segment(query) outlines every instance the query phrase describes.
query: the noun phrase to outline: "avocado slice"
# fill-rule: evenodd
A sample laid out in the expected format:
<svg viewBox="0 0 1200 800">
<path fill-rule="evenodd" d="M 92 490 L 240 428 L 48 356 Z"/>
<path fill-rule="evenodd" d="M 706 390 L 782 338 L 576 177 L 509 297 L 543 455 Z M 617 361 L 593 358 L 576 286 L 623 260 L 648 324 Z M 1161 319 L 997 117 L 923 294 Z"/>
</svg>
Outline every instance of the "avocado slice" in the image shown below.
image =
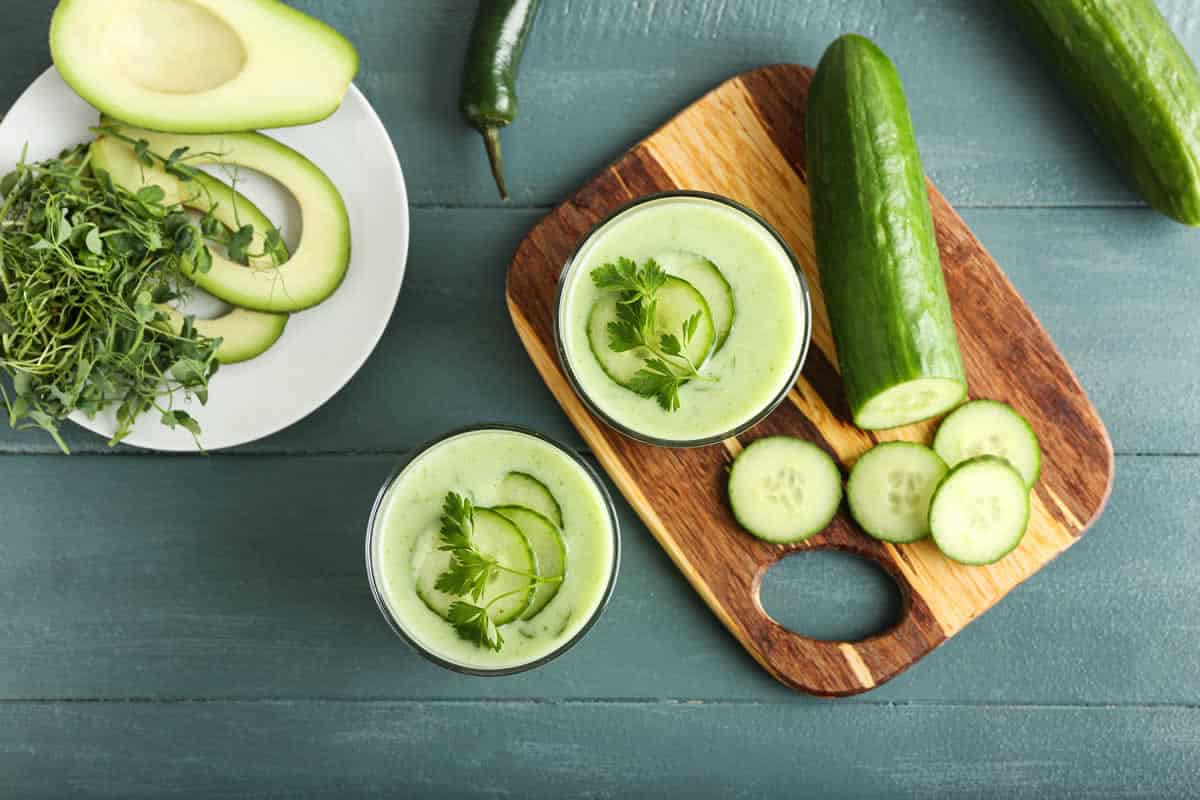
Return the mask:
<svg viewBox="0 0 1200 800">
<path fill-rule="evenodd" d="M 267 350 L 281 337 L 288 320 L 288 315 L 268 313 L 236 308 L 222 316 L 206 320 L 194 319 L 194 328 L 203 337 L 222 340 L 215 355 L 221 364 L 233 364 L 253 359 Z M 166 323 L 173 332 L 178 333 L 184 324 L 184 315 L 177 310 L 168 306 L 159 306 L 167 317 Z"/>
<path fill-rule="evenodd" d="M 350 259 L 350 230 L 348 213 L 337 189 L 323 172 L 300 153 L 258 132 L 211 135 L 169 134 L 122 126 L 121 135 L 134 140 L 146 140 L 152 153 L 165 156 L 180 148 L 188 148 L 188 165 L 221 164 L 244 167 L 272 177 L 292 193 L 299 206 L 302 219 L 302 237 L 293 255 L 282 265 L 252 263 L 249 268 L 214 253 L 212 267 L 207 272 L 190 274 L 195 283 L 219 298 L 239 307 L 261 311 L 292 312 L 312 307 L 329 297 L 343 281 Z M 109 164 L 113 180 L 135 190 L 140 186 L 143 168 L 131 147 L 116 139 L 121 146 L 119 150 L 125 164 Z M 163 188 L 168 199 L 192 192 L 167 172 L 158 170 L 153 181 Z M 102 116 L 101 128 L 122 125 Z"/>
<path fill-rule="evenodd" d="M 214 218 L 233 231 L 246 223 L 254 226 L 255 236 L 250 249 L 260 252 L 266 231 L 272 226 L 270 220 L 247 198 L 223 182 L 204 173 L 198 173 L 193 181 L 183 182 L 155 167 L 146 167 L 128 156 L 129 150 L 125 144 L 110 137 L 102 137 L 90 146 L 93 169 L 108 171 L 114 182 L 135 190 L 143 185 L 156 184 L 165 191 L 164 203 L 170 205 L 180 204 L 204 212 L 211 211 Z M 274 344 L 282 334 L 288 320 L 288 314 L 234 309 L 223 316 L 206 320 L 194 319 L 194 327 L 203 337 L 223 339 L 216 353 L 218 361 L 225 364 L 241 362 L 258 356 Z M 168 305 L 159 305 L 171 330 L 180 332 L 185 316 Z M 258 260 L 271 267 L 275 261 L 264 258 Z M 286 259 L 286 248 L 280 255 Z"/>
<path fill-rule="evenodd" d="M 334 29 L 276 0 L 60 0 L 51 20 L 50 45 L 54 63 L 63 78 L 81 97 L 102 111 L 141 127 L 180 133 L 212 133 L 305 124 L 325 119 L 339 107 L 358 66 L 356 49 Z"/>
</svg>

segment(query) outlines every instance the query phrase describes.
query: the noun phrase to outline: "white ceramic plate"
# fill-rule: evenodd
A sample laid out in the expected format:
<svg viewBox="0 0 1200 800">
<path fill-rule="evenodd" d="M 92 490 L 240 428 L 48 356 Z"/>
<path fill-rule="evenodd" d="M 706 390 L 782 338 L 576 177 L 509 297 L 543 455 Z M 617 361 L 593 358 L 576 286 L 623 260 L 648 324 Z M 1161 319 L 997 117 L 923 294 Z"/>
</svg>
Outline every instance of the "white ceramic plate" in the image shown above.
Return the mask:
<svg viewBox="0 0 1200 800">
<path fill-rule="evenodd" d="M 343 195 L 352 226 L 352 259 L 344 282 L 333 296 L 315 308 L 293 315 L 281 339 L 268 351 L 250 362 L 222 367 L 212 381 L 207 406 L 192 399 L 179 405 L 199 420 L 203 430 L 201 441 L 206 450 L 225 448 L 262 438 L 298 421 L 322 405 L 350 380 L 377 344 L 393 311 L 404 275 L 409 235 L 407 196 L 400 165 L 385 128 L 364 96 L 352 85 L 339 111 L 319 124 L 264 131 L 304 154 L 328 174 Z M 9 172 L 28 142 L 27 161 L 55 156 L 62 149 L 94 137 L 87 129 L 97 123 L 98 112 L 73 93 L 52 66 L 29 86 L 0 123 L 0 175 Z M 282 229 L 285 241 L 294 248 L 299 236 L 300 220 L 292 197 L 271 179 L 240 170 L 237 186 Z M 139 420 L 124 443 L 157 450 L 187 451 L 196 449 L 189 433 L 164 427 L 153 413 Z M 112 414 L 89 419 L 78 413 L 71 419 L 106 438 L 116 429 Z M 186 310 L 205 318 L 229 307 L 198 292 Z"/>
</svg>

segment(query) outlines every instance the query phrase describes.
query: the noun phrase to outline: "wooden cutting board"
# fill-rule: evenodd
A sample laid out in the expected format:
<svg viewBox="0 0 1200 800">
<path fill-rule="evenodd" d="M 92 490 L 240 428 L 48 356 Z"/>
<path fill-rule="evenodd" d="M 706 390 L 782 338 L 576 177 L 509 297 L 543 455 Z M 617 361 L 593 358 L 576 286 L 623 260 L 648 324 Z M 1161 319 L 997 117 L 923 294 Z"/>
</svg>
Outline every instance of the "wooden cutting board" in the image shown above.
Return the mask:
<svg viewBox="0 0 1200 800">
<path fill-rule="evenodd" d="M 639 144 L 537 224 L 520 245 L 508 272 L 507 299 L 516 330 L 551 391 L 637 513 L 723 624 L 768 672 L 789 687 L 821 695 L 853 695 L 888 681 L 947 640 L 1077 540 L 1100 513 L 1112 488 L 1113 456 L 1107 432 L 1072 371 L 1008 279 L 932 184 L 929 191 L 941 254 L 972 397 L 1006 400 L 1030 420 L 1045 454 L 1041 479 L 1034 491 L 1029 531 L 1016 551 L 988 568 L 957 565 L 941 555 L 931 541 L 895 546 L 873 540 L 860 531 L 844 509 L 826 531 L 797 545 L 772 545 L 753 538 L 738 527 L 728 510 L 725 492 L 727 466 L 745 444 L 760 436 L 787 433 L 819 443 L 848 471 L 858 456 L 882 439 L 931 440 L 935 424 L 925 423 L 887 432 L 864 432 L 850 424 L 815 262 L 804 154 L 804 116 L 811 69 L 795 65 L 774 65 L 744 73 L 720 85 Z M 813 297 L 814 335 L 802 376 L 780 409 L 738 439 L 694 450 L 671 450 L 639 444 L 606 427 L 581 404 L 559 367 L 553 337 L 556 286 L 563 265 L 586 233 L 615 209 L 644 194 L 673 189 L 703 190 L 728 196 L 758 212 L 780 231 L 801 260 Z M 882 634 L 854 643 L 808 639 L 780 626 L 765 613 L 758 598 L 761 577 L 772 564 L 793 551 L 835 548 L 874 560 L 896 579 L 904 600 L 898 624 Z"/>
</svg>

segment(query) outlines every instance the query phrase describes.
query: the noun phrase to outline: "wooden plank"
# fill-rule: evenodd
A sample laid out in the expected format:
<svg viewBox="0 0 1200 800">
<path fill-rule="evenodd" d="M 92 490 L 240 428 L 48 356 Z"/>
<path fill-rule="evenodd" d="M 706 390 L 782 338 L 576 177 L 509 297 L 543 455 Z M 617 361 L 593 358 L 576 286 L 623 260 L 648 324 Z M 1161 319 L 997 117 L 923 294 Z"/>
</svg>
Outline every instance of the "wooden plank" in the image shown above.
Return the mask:
<svg viewBox="0 0 1200 800">
<path fill-rule="evenodd" d="M 971 396 L 1007 401 L 1029 420 L 1044 448 L 1043 469 L 1033 496 L 1028 532 L 1015 551 L 988 567 L 964 567 L 943 556 L 930 541 L 895 547 L 864 536 L 845 512 L 819 534 L 799 544 L 778 547 L 749 536 L 731 516 L 722 488 L 730 458 L 727 448 L 667 449 L 641 444 L 608 427 L 584 407 L 558 362 L 553 322 L 561 268 L 591 229 L 628 202 L 649 193 L 681 189 L 711 192 L 731 198 L 761 214 L 790 245 L 806 275 L 812 298 L 812 344 L 804 367 L 807 383 L 821 385 L 821 402 L 814 405 L 796 393 L 738 440 L 741 446 L 764 435 L 795 435 L 822 445 L 847 469 L 871 441 L 849 425 L 848 411 L 829 414 L 841 401 L 834 348 L 819 289 L 804 171 L 804 113 L 811 68 L 777 64 L 743 73 L 703 96 L 631 150 L 538 223 L 519 247 L 508 272 L 507 299 L 517 332 L 552 393 L 627 499 L 710 608 L 762 667 L 788 686 L 816 694 L 841 696 L 867 690 L 896 676 L 982 614 L 1003 596 L 1075 542 L 1103 509 L 1112 483 L 1112 448 L 1102 421 L 1055 345 L 996 263 L 932 184 L 928 187 L 933 218 Z M 886 633 L 850 644 L 814 640 L 784 629 L 764 614 L 754 595 L 762 572 L 787 552 L 834 548 L 873 560 L 897 579 L 905 600 L 899 623 Z M 928 439 L 934 425 L 925 422 L 885 436 Z"/>
<path fill-rule="evenodd" d="M 488 680 L 467 679 L 428 663 L 388 632 L 367 591 L 361 544 L 370 501 L 393 464 L 390 457 L 9 457 L 0 458 L 5 524 L 0 546 L 0 699 L 340 697 L 345 698 L 714 698 L 808 704 L 768 679 L 713 618 L 625 503 L 618 498 L 624 561 L 613 601 L 593 632 L 562 659 L 528 674 Z M 1195 590 L 1194 564 L 1200 562 L 1198 458 L 1124 458 L 1111 509 L 1084 541 L 913 670 L 863 697 L 867 701 L 983 700 L 1000 703 L 1192 703 L 1200 693 L 1200 595 Z M 768 575 L 774 612 L 811 635 L 836 636 L 887 620 L 896 602 L 878 579 L 831 560 L 799 555 Z"/>
<path fill-rule="evenodd" d="M 972 706 L 838 706 L 823 704 L 801 709 L 775 705 L 624 703 L 355 703 L 286 701 L 247 703 L 4 704 L 0 709 L 0 768 L 8 795 L 29 800 L 67 796 L 85 798 L 249 797 L 260 798 L 454 797 L 729 798 L 798 797 L 879 798 L 919 797 L 1074 798 L 1115 797 L 1179 798 L 1195 796 L 1195 755 L 1200 745 L 1200 710 L 1193 708 L 1039 708 Z"/>
<path fill-rule="evenodd" d="M 569 657 L 527 676 L 481 683 L 435 670 L 389 637 L 373 614 L 356 555 L 364 506 L 390 459 L 0 459 L 6 526 L 0 541 L 0 697 L 346 697 L 349 703 L 0 703 L 0 794 L 18 797 L 310 796 L 467 795 L 464 786 L 489 786 L 490 794 L 589 793 L 593 796 L 794 796 L 799 785 L 815 796 L 1188 796 L 1194 793 L 1199 618 L 1194 575 L 1197 466 L 1192 459 L 1122 459 L 1114 506 L 1086 540 L 917 668 L 867 696 L 867 702 L 951 699 L 1059 703 L 1184 703 L 1194 708 L 1029 708 L 827 705 L 788 695 L 760 674 L 713 620 L 624 504 L 626 569 L 606 619 Z M 645 4 L 574 0 L 547 5 L 522 78 L 522 121 L 504 140 L 520 206 L 552 203 L 694 96 L 733 72 L 771 61 L 811 60 L 843 28 L 874 34 L 897 59 L 910 87 L 926 163 L 954 204 L 1137 203 L 1037 64 L 1023 52 L 996 5 L 964 0 L 871 3 L 657 0 Z M 1196 300 L 1184 231 L 1141 211 L 1090 213 L 999 210 L 964 213 L 1054 335 L 1127 452 L 1197 451 L 1195 368 L 1172 354 L 1194 350 Z M 516 350 L 495 291 L 471 292 L 472 279 L 489 280 L 538 212 L 414 214 L 414 270 L 388 337 L 364 372 L 320 414 L 251 451 L 394 451 L 492 409 L 555 433 L 569 428 Z M 456 117 L 457 51 L 475 1 L 293 0 L 347 31 L 363 50 L 363 84 L 396 139 L 417 204 L 493 205 L 496 201 L 475 137 Z M 44 26 L 51 4 L 0 0 L 0 110 L 49 63 Z M 370 697 L 629 697 L 747 698 L 749 704 L 372 703 Z M 870 606 L 839 571 L 823 591 L 790 563 L 780 591 L 795 588 L 794 614 Z M 450 369 L 416 331 L 448 332 L 445 311 L 480 319 L 476 350 L 453 348 L 463 367 Z M 1193 54 L 1200 50 L 1200 29 L 1192 0 L 1158 0 Z M 506 743 L 450 765 L 447 756 L 496 721 Z M 478 375 L 490 401 L 456 403 L 455 388 Z M 37 437 L 8 438 L 0 425 L 0 450 L 43 447 Z M 1050 253 L 1046 226 L 1061 236 Z"/>
<path fill-rule="evenodd" d="M 972 228 L 1031 304 L 1076 372 L 1106 422 L 1118 452 L 1200 452 L 1200 427 L 1183 421 L 1200 419 L 1200 378 L 1194 356 L 1200 331 L 1200 288 L 1195 279 L 1196 232 L 1148 209 L 1096 210 L 972 210 L 963 214 Z"/>
<path fill-rule="evenodd" d="M 1200 418 L 1200 382 L 1189 356 L 1200 333 L 1200 291 L 1194 279 L 1194 233 L 1146 209 L 969 209 L 962 215 L 1025 297 L 1074 368 L 1111 431 L 1118 453 L 1200 453 L 1200 426 L 1180 425 L 1180 420 Z M 492 418 L 528 425 L 582 447 L 582 442 L 522 352 L 501 299 L 504 266 L 518 242 L 543 214 L 535 210 L 416 209 L 408 276 L 389 330 L 360 374 L 322 409 L 290 429 L 239 450 L 257 453 L 328 452 L 402 452 L 449 428 Z M 0 418 L 0 452 L 55 452 L 52 442 L 38 432 L 14 433 Z M 77 452 L 108 452 L 103 439 L 69 424 L 65 437 Z"/>
<path fill-rule="evenodd" d="M 972 0 L 798 3 L 763 0 L 658 0 L 640 3 L 575 0 L 546 5 L 528 50 L 520 82 L 521 119 L 503 139 L 516 204 L 551 205 L 695 97 L 736 72 L 772 62 L 816 62 L 825 46 L 840 32 L 854 31 L 873 36 L 895 59 L 906 84 L 927 170 L 955 206 L 1140 203 L 1105 157 L 1080 118 L 1018 37 L 1000 4 Z M 475 1 L 299 0 L 293 4 L 338 26 L 356 43 L 362 57 L 358 82 L 379 109 L 400 150 L 415 204 L 499 204 L 476 134 L 460 122 L 456 106 L 460 62 Z M 5 68 L 0 74 L 0 109 L 4 109 L 49 61 L 45 30 L 50 4 L 2 0 L 0 46 Z M 1200 53 L 1200 34 L 1191 0 L 1160 2 L 1191 54 Z"/>
<path fill-rule="evenodd" d="M 24 3 L 5 0 L 0 5 L 0 12 L 3 16 L 4 24 L 0 29 L 0 57 L 3 61 L 3 68 L 0 72 L 0 117 L 26 88 L 51 62 L 48 44 L 48 32 L 50 16 L 55 4 L 47 3 Z M 8 172 L 13 165 L 0 165 L 0 171 Z"/>
</svg>

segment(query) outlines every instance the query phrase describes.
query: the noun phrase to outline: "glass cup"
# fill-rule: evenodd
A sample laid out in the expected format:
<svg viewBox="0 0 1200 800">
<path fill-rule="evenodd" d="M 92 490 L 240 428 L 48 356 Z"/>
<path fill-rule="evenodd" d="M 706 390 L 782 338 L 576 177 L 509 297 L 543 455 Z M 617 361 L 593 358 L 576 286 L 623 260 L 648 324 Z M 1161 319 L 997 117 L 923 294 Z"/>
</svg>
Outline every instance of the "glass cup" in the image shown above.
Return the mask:
<svg viewBox="0 0 1200 800">
<path fill-rule="evenodd" d="M 368 580 L 375 602 L 392 631 L 430 661 L 452 671 L 477 676 L 501 676 L 527 671 L 547 663 L 568 650 L 584 637 L 604 611 L 614 590 L 620 564 L 620 544 L 619 525 L 611 496 L 596 470 L 575 452 L 551 438 L 531 430 L 517 426 L 490 423 L 454 430 L 424 444 L 395 468 L 384 483 L 377 496 L 368 521 L 365 552 Z M 450 440 L 487 431 L 509 432 L 532 438 L 559 451 L 581 468 L 602 499 L 611 539 L 612 562 L 602 591 L 588 612 L 586 621 L 567 639 L 558 644 L 550 651 L 520 663 L 494 667 L 465 663 L 434 652 L 407 625 L 403 615 L 389 605 L 382 583 L 380 560 L 377 551 L 381 535 L 380 524 L 390 491 L 405 479 L 407 471 L 427 454 Z"/>
<path fill-rule="evenodd" d="M 801 373 L 811 341 L 812 328 L 810 292 L 798 259 L 782 237 L 766 220 L 748 208 L 728 198 L 710 193 L 694 191 L 671 191 L 653 194 L 637 199 L 617 210 L 591 230 L 568 259 L 560 275 L 554 322 L 554 335 L 559 361 L 570 384 L 586 407 L 610 427 L 628 437 L 647 444 L 676 448 L 698 447 L 713 444 L 737 435 L 762 421 L 784 400 Z M 785 380 L 781 379 L 777 391 L 758 407 L 752 408 L 726 430 L 693 436 L 666 437 L 641 429 L 634 424 L 616 419 L 588 390 L 571 360 L 564 338 L 564 315 L 568 292 L 587 277 L 575 275 L 586 260 L 591 245 L 616 224 L 659 204 L 675 202 L 681 199 L 709 202 L 731 209 L 744 217 L 773 240 L 790 263 L 797 291 L 794 313 L 803 318 L 791 370 Z"/>
</svg>

